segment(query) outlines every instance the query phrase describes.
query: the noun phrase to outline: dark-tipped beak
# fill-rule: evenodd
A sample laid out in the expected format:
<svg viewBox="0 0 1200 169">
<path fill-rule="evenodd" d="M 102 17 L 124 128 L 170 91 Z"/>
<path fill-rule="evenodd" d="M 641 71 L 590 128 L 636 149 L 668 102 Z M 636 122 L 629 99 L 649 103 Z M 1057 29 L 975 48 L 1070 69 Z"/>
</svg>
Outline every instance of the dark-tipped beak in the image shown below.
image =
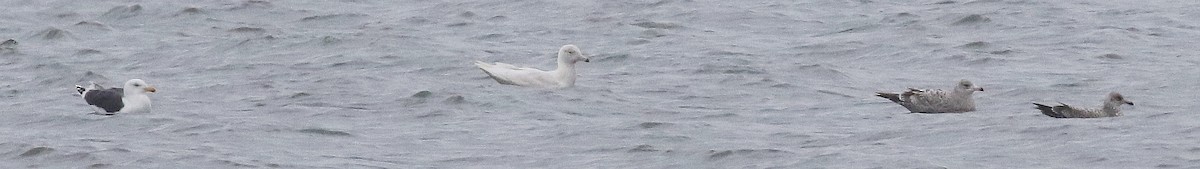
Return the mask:
<svg viewBox="0 0 1200 169">
<path fill-rule="evenodd" d="M 152 86 L 147 86 L 145 89 L 146 92 L 150 93 L 154 93 L 156 92 L 156 88 Z"/>
<path fill-rule="evenodd" d="M 1125 104 L 1132 105 L 1130 106 L 1134 105 L 1134 103 L 1129 101 L 1126 101 Z"/>
<path fill-rule="evenodd" d="M 590 62 L 590 58 L 586 58 L 586 56 L 584 62 Z"/>
<path fill-rule="evenodd" d="M 977 91 L 984 91 L 984 88 L 980 88 L 982 87 L 978 88 L 977 87 Z"/>
</svg>

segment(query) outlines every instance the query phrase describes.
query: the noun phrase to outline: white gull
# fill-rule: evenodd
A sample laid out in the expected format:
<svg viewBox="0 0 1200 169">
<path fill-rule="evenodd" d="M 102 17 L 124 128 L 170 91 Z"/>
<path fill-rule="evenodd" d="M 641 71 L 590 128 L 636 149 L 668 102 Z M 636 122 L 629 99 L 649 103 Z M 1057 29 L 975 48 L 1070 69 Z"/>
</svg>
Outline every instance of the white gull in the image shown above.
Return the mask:
<svg viewBox="0 0 1200 169">
<path fill-rule="evenodd" d="M 563 45 L 558 52 L 557 63 L 557 68 L 551 71 L 546 71 L 525 67 L 518 67 L 513 65 L 497 62 L 494 64 L 490 64 L 480 61 L 476 61 L 475 65 L 481 69 L 489 76 L 501 84 L 536 87 L 555 88 L 564 88 L 573 86 L 576 80 L 575 63 L 580 61 L 587 62 L 591 61 L 588 57 L 583 55 L 579 49 L 573 45 Z"/>
</svg>

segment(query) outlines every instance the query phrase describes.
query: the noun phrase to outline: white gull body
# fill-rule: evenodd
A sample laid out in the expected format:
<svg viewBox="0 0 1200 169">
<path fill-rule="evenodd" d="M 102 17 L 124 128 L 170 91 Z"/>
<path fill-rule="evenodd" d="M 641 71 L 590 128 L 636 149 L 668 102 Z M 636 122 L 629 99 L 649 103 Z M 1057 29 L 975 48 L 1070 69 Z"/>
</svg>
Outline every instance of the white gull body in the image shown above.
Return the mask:
<svg viewBox="0 0 1200 169">
<path fill-rule="evenodd" d="M 558 52 L 557 63 L 557 68 L 551 71 L 545 71 L 533 68 L 523 67 L 519 67 L 512 65 L 498 62 L 491 64 L 476 60 L 475 65 L 490 77 L 501 84 L 535 87 L 554 88 L 562 88 L 571 87 L 575 84 L 576 76 L 575 63 L 580 61 L 587 62 L 591 61 L 588 57 L 583 55 L 581 51 L 574 45 L 563 45 Z"/>
</svg>

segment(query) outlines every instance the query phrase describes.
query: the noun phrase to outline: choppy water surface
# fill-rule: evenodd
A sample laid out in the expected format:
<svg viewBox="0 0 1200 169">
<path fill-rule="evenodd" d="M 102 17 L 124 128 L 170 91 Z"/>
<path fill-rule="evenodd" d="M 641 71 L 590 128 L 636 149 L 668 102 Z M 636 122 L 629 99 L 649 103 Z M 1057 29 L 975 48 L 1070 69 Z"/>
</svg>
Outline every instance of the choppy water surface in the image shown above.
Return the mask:
<svg viewBox="0 0 1200 169">
<path fill-rule="evenodd" d="M 1179 0 L 1147 1 L 902 0 L 898 1 L 575 1 L 512 0 L 496 1 L 257 1 L 111 1 L 105 2 L 7 0 L 0 2 L 0 40 L 12 39 L 19 43 L 0 49 L 0 90 L 4 108 L 0 131 L 0 168 L 662 168 L 1200 168 L 1200 126 L 1196 93 L 1200 93 L 1200 62 L 1195 44 L 1200 35 L 1200 1 Z M 494 61 L 552 69 L 555 49 L 564 44 L 577 44 L 593 61 L 581 64 L 576 88 L 550 90 L 498 85 L 470 63 L 475 60 Z M 898 91 L 907 87 L 949 88 L 959 79 L 969 79 L 988 90 L 975 94 L 980 111 L 962 114 L 908 114 L 899 106 L 872 95 L 877 91 Z M 113 86 L 135 77 L 156 85 L 153 113 L 97 117 L 74 92 L 73 85 L 94 81 Z M 1120 91 L 1138 106 L 1125 108 L 1125 117 L 1093 119 L 1055 119 L 1040 115 L 1030 102 L 1060 102 L 1094 107 L 1111 91 Z"/>
</svg>

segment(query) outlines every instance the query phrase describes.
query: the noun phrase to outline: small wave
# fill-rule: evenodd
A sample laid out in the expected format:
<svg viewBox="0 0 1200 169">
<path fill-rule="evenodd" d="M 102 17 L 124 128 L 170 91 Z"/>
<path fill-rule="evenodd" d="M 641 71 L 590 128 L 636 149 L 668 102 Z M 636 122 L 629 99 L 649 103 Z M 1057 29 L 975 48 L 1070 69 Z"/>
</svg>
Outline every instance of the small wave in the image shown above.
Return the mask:
<svg viewBox="0 0 1200 169">
<path fill-rule="evenodd" d="M 591 56 L 591 60 L 595 62 L 611 62 L 622 63 L 627 60 L 631 57 L 631 54 L 627 53 L 606 53 L 604 54 L 599 54 Z"/>
<path fill-rule="evenodd" d="M 725 150 L 721 151 L 715 150 L 709 150 L 708 155 L 709 153 L 709 159 L 718 159 L 729 158 L 730 156 L 741 155 L 747 156 L 760 155 L 764 155 L 787 154 L 794 154 L 794 153 L 787 151 L 775 149 L 739 149 L 735 150 Z"/>
<path fill-rule="evenodd" d="M 1116 54 L 1108 53 L 1110 54 L 1106 54 L 1099 56 L 1096 57 L 1102 59 L 1120 60 L 1125 58 L 1124 56 Z"/>
<path fill-rule="evenodd" d="M 307 92 L 298 92 L 293 94 L 288 97 L 290 99 L 294 99 L 301 98 L 311 96 L 313 95 Z"/>
<path fill-rule="evenodd" d="M 643 21 L 645 22 L 641 22 L 630 24 L 632 25 L 644 28 L 648 28 L 655 29 L 653 28 L 662 29 L 676 29 L 684 27 L 677 23 L 669 22 L 661 22 L 647 21 Z"/>
<path fill-rule="evenodd" d="M 362 68 L 373 68 L 384 67 L 385 64 L 379 62 L 363 60 L 359 59 L 354 59 L 356 60 L 343 61 L 335 63 L 330 64 L 329 67 L 334 68 L 341 67 Z"/>
<path fill-rule="evenodd" d="M 1017 132 L 1022 133 L 1058 133 L 1059 131 L 1068 129 L 1072 127 L 1071 125 L 1058 125 L 1060 126 L 1044 127 L 1026 127 L 1026 128 L 1019 131 Z"/>
<path fill-rule="evenodd" d="M 270 1 L 264 0 L 247 0 L 235 5 L 235 6 L 228 8 L 230 10 L 255 9 L 265 9 L 273 7 L 273 6 Z"/>
<path fill-rule="evenodd" d="M 433 20 L 427 18 L 421 17 L 410 17 L 402 20 L 406 22 L 406 23 L 418 25 L 423 25 L 434 24 L 438 23 Z"/>
<path fill-rule="evenodd" d="M 67 38 L 72 37 L 70 32 L 65 30 L 60 29 L 51 27 L 52 28 L 47 28 L 34 34 L 34 38 L 35 37 L 47 40 L 55 40 Z"/>
<path fill-rule="evenodd" d="M 259 166 L 249 164 L 241 163 L 229 160 L 213 160 L 216 162 L 231 166 L 237 168 L 258 168 Z"/>
<path fill-rule="evenodd" d="M 650 145 L 642 144 L 643 145 L 638 145 L 634 147 L 629 149 L 627 152 L 633 153 L 646 152 L 671 152 L 671 150 L 660 150 Z"/>
<path fill-rule="evenodd" d="M 631 40 L 625 43 L 628 45 L 641 45 L 650 43 L 652 41 L 650 41 L 646 39 L 642 39 L 641 38 L 637 39 Z"/>
<path fill-rule="evenodd" d="M 722 65 L 704 64 L 698 69 L 693 70 L 692 73 L 701 74 L 766 74 L 767 72 L 764 68 L 752 66 L 744 65 Z"/>
<path fill-rule="evenodd" d="M 55 149 L 47 147 L 34 147 L 24 152 L 19 155 L 21 157 L 28 157 L 37 156 L 50 153 L 54 151 L 55 151 Z"/>
<path fill-rule="evenodd" d="M 420 91 L 416 93 L 410 96 L 410 97 L 415 98 L 429 98 L 433 93 L 429 91 Z"/>
<path fill-rule="evenodd" d="M 914 14 L 909 13 L 905 12 L 901 12 L 903 13 L 899 13 L 892 15 L 884 17 L 880 22 L 885 23 L 893 23 L 910 24 L 915 23 L 919 21 L 920 17 Z"/>
<path fill-rule="evenodd" d="M 991 22 L 991 19 L 982 15 L 978 14 L 972 14 L 961 18 L 951 24 L 954 25 L 974 25 Z"/>
<path fill-rule="evenodd" d="M 740 56 L 754 56 L 754 54 L 747 53 L 737 52 L 722 50 L 717 50 L 713 51 L 708 51 L 704 53 L 705 55 L 712 56 L 724 57 L 735 56 L 735 57 Z M 749 61 L 743 60 L 738 60 L 741 61 L 747 62 Z"/>
<path fill-rule="evenodd" d="M 194 7 L 187 7 L 180 11 L 178 14 L 189 14 L 187 15 L 196 14 L 201 14 L 205 12 L 202 9 Z"/>
<path fill-rule="evenodd" d="M 140 15 L 144 7 L 134 4 L 136 5 L 112 7 L 109 11 L 100 16 L 103 18 L 114 19 L 124 19 L 134 17 Z"/>
<path fill-rule="evenodd" d="M 88 168 L 108 168 L 114 165 L 106 163 L 96 163 L 94 164 L 88 165 Z"/>
<path fill-rule="evenodd" d="M 313 43 L 325 46 L 327 46 L 335 44 L 342 42 L 342 39 L 331 36 L 322 36 L 321 38 L 312 40 L 306 43 Z"/>
<path fill-rule="evenodd" d="M 173 130 L 170 132 L 176 133 L 199 134 L 203 134 L 212 133 L 220 131 L 225 128 L 225 126 L 216 124 L 198 124 L 200 125 L 196 125 Z"/>
<path fill-rule="evenodd" d="M 775 138 L 779 138 L 793 140 L 803 140 L 808 139 L 814 137 L 812 135 L 804 134 L 792 132 L 781 132 L 777 133 L 773 133 L 768 136 Z"/>
<path fill-rule="evenodd" d="M 112 30 L 112 28 L 105 24 L 97 21 L 81 21 L 77 23 L 73 26 L 84 28 L 96 30 L 107 31 Z"/>
<path fill-rule="evenodd" d="M 461 104 L 466 102 L 465 97 L 464 97 L 460 95 L 456 95 L 449 97 L 442 102 L 442 103 L 447 104 Z"/>
<path fill-rule="evenodd" d="M 335 14 L 321 15 L 311 16 L 300 19 L 300 21 L 305 22 L 318 21 L 333 20 L 337 20 L 356 19 L 368 16 L 369 15 L 364 14 L 354 13 L 344 13 L 342 14 Z"/>
<path fill-rule="evenodd" d="M 266 30 L 262 28 L 252 27 L 239 27 L 235 28 L 228 30 L 228 32 L 243 33 L 264 33 L 267 31 Z"/>
<path fill-rule="evenodd" d="M 352 136 L 352 134 L 346 132 L 327 129 L 315 128 L 307 128 L 309 129 L 304 129 L 298 130 L 298 132 L 305 133 L 315 134 L 331 136 Z"/>
<path fill-rule="evenodd" d="M 415 116 L 415 118 L 421 119 L 426 118 L 440 117 L 447 116 L 447 115 L 446 111 L 441 110 L 438 110 L 434 111 L 426 112 L 426 113 Z"/>
<path fill-rule="evenodd" d="M 819 64 L 811 64 L 809 65 L 802 65 L 798 67 L 798 68 L 804 77 L 818 78 L 823 79 L 848 79 L 851 77 L 843 72 L 831 67 L 831 66 Z"/>
<path fill-rule="evenodd" d="M 9 54 L 16 53 L 18 42 L 12 39 L 8 39 L 0 44 L 0 54 Z M 14 60 L 16 59 L 11 59 Z"/>
<path fill-rule="evenodd" d="M 869 24 L 867 25 L 859 26 L 841 30 L 836 32 L 835 34 L 848 33 L 860 33 L 878 30 L 881 26 L 877 24 Z"/>
<path fill-rule="evenodd" d="M 645 122 L 638 124 L 638 127 L 645 129 L 649 129 L 654 128 L 668 126 L 673 125 L 673 123 L 657 122 Z"/>
<path fill-rule="evenodd" d="M 466 18 L 470 18 L 475 16 L 478 14 L 474 14 L 476 13 L 469 11 L 465 11 L 467 12 L 459 13 L 458 16 L 461 17 Z"/>
<path fill-rule="evenodd" d="M 487 19 L 487 21 L 494 22 L 507 21 L 508 19 L 508 17 L 501 15 L 496 15 L 498 16 L 494 16 Z"/>
<path fill-rule="evenodd" d="M 92 49 L 81 49 L 77 51 L 76 50 L 75 56 L 79 56 L 92 55 L 104 54 L 104 52 L 98 50 Z"/>
<path fill-rule="evenodd" d="M 398 100 L 403 107 L 412 107 L 422 105 L 429 102 L 429 98 L 433 98 L 434 94 L 429 91 L 420 91 L 416 93 L 407 98 L 402 98 Z M 446 98 L 440 103 L 447 104 L 462 104 L 467 102 L 464 96 L 458 95 L 454 95 Z"/>
<path fill-rule="evenodd" d="M 864 142 L 872 142 L 897 138 L 905 137 L 909 133 L 905 133 L 894 131 L 883 131 L 883 132 L 868 134 L 859 138 L 859 141 Z"/>
<path fill-rule="evenodd" d="M 502 41 L 504 41 L 511 38 L 512 37 L 506 34 L 492 33 L 490 34 L 483 35 L 472 37 L 472 39 L 480 40 L 497 42 Z"/>
<path fill-rule="evenodd" d="M 83 84 L 83 83 L 96 82 L 100 84 L 104 84 L 109 81 L 110 81 L 110 79 L 103 75 L 95 73 L 96 72 L 90 71 L 85 71 L 82 76 L 79 76 L 77 81 L 74 82 L 78 83 L 82 83 L 80 85 L 91 85 L 89 84 Z"/>
<path fill-rule="evenodd" d="M 962 45 L 961 45 L 958 47 L 964 48 L 979 49 L 983 49 L 988 47 L 991 46 L 991 43 L 982 41 L 974 41 L 976 42 L 972 42 Z"/>
<path fill-rule="evenodd" d="M 648 29 L 643 31 L 642 30 L 640 38 L 650 39 L 667 36 L 667 34 L 665 30 L 661 29 Z"/>
<path fill-rule="evenodd" d="M 468 22 L 459 22 L 455 23 L 447 24 L 446 27 L 462 27 L 472 25 L 472 23 Z"/>
</svg>

